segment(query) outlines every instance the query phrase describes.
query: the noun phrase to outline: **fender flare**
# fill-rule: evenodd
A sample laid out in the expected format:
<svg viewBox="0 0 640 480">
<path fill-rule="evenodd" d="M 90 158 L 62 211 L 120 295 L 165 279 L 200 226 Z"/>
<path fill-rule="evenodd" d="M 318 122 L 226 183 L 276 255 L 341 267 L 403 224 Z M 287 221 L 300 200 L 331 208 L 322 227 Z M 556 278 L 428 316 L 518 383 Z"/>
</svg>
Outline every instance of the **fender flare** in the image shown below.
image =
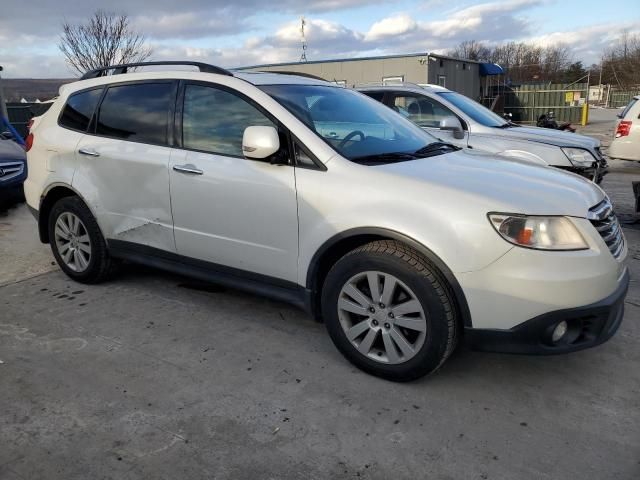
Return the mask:
<svg viewBox="0 0 640 480">
<path fill-rule="evenodd" d="M 41 213 L 42 207 L 43 204 L 50 192 L 56 188 L 64 188 L 74 193 L 87 207 L 97 222 L 97 217 L 92 207 L 86 200 L 83 195 L 70 185 L 62 182 L 55 182 L 47 186 L 46 190 L 41 194 L 38 209 L 38 227 L 40 239 L 42 243 L 49 243 L 47 237 L 48 219 L 43 217 Z M 104 239 L 104 234 L 100 225 L 98 227 Z"/>
<path fill-rule="evenodd" d="M 307 270 L 306 283 L 307 292 L 314 292 L 318 291 L 317 278 L 322 258 L 335 246 L 342 241 L 359 236 L 368 236 L 392 239 L 410 246 L 420 253 L 439 270 L 451 288 L 464 327 L 472 327 L 471 313 L 463 290 L 452 271 L 435 253 L 423 244 L 408 236 L 395 230 L 379 227 L 358 227 L 341 232 L 326 240 L 314 254 Z"/>
</svg>

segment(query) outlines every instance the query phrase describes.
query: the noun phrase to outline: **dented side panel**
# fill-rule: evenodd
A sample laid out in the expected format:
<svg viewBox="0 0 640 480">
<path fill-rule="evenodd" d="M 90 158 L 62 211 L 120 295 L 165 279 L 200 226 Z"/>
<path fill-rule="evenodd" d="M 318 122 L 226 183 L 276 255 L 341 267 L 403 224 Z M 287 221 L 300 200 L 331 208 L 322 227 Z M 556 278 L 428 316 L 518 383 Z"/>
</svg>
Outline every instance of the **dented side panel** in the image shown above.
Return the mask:
<svg viewBox="0 0 640 480">
<path fill-rule="evenodd" d="M 77 170 L 73 180 L 73 186 L 84 195 L 96 217 L 106 238 L 127 241 L 175 252 L 169 185 L 168 167 L 171 149 L 167 147 L 137 143 L 86 135 L 81 140 L 77 148 L 96 152 L 100 156 L 87 156 L 79 155 Z"/>
</svg>

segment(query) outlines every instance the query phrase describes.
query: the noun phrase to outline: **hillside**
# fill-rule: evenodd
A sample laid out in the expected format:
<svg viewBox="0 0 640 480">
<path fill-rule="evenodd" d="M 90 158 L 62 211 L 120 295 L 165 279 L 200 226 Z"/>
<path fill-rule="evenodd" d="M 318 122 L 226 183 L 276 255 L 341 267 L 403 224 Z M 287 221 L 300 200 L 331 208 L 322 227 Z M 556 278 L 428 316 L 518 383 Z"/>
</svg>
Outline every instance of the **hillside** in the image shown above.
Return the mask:
<svg viewBox="0 0 640 480">
<path fill-rule="evenodd" d="M 72 78 L 66 79 L 25 79 L 3 78 L 2 83 L 6 102 L 19 102 L 23 97 L 28 101 L 33 101 L 36 99 L 43 101 L 49 99 L 58 95 L 59 87 L 65 83 L 69 83 L 76 80 Z"/>
</svg>

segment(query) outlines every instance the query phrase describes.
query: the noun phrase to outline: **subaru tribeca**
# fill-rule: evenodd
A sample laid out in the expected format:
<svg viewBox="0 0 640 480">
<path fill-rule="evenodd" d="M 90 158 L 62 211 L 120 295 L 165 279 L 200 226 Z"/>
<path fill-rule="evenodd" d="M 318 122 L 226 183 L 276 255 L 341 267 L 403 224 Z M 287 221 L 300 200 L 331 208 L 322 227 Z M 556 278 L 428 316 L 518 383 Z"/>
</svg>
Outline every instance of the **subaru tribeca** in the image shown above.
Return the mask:
<svg viewBox="0 0 640 480">
<path fill-rule="evenodd" d="M 437 370 L 462 339 L 478 349 L 516 353 L 547 354 L 568 352 L 598 345 L 612 336 L 621 322 L 629 275 L 623 262 L 628 249 L 608 198 L 598 186 L 573 174 L 468 151 L 443 143 L 382 104 L 354 91 L 308 77 L 270 73 L 232 73 L 214 66 L 191 62 L 199 71 L 126 72 L 131 65 L 108 67 L 87 73 L 80 81 L 62 87 L 56 103 L 36 123 L 29 136 L 27 200 L 38 222 L 41 241 L 48 242 L 61 269 L 77 282 L 96 283 L 106 279 L 120 260 L 133 261 L 291 302 L 323 321 L 336 347 L 360 369 L 388 379 L 405 382 Z"/>
</svg>

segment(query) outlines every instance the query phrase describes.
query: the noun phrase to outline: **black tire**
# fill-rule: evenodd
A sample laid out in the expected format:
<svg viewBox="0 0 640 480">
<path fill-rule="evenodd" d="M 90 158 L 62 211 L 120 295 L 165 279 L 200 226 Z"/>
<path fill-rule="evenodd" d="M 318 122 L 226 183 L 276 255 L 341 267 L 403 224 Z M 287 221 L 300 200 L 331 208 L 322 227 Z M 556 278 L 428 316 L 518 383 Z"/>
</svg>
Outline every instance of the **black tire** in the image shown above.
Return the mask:
<svg viewBox="0 0 640 480">
<path fill-rule="evenodd" d="M 453 297 L 448 284 L 436 267 L 417 251 L 399 242 L 386 240 L 372 242 L 352 251 L 340 259 L 329 272 L 324 283 L 321 302 L 323 316 L 328 331 L 335 345 L 346 358 L 363 371 L 388 380 L 402 382 L 411 381 L 434 372 L 442 365 L 455 349 L 458 337 L 458 328 Z M 424 311 L 427 325 L 426 336 L 422 345 L 414 356 L 403 363 L 391 364 L 382 363 L 360 353 L 347 337 L 341 324 L 337 305 L 341 290 L 347 281 L 359 273 L 368 271 L 377 271 L 394 276 L 412 290 Z"/>
<path fill-rule="evenodd" d="M 48 223 L 49 240 L 53 254 L 58 264 L 67 276 L 78 282 L 88 284 L 97 284 L 109 278 L 115 270 L 116 262 L 110 257 L 105 240 L 95 219 L 90 210 L 79 197 L 72 196 L 63 198 L 56 202 L 50 212 Z M 74 271 L 65 264 L 59 252 L 55 239 L 55 224 L 59 217 L 66 212 L 71 213 L 77 216 L 83 223 L 91 243 L 91 255 L 86 269 L 81 272 Z"/>
</svg>

